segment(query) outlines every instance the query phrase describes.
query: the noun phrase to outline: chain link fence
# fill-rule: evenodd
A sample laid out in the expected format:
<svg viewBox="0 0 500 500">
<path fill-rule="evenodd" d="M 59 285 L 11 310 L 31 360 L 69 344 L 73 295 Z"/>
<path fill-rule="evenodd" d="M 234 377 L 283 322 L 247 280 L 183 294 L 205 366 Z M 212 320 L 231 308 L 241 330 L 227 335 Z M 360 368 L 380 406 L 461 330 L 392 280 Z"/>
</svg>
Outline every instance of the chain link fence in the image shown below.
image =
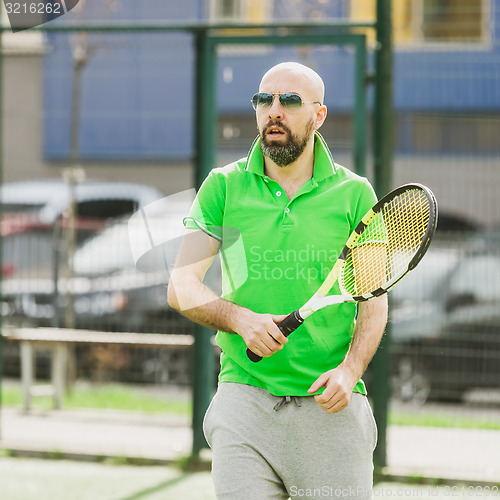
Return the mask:
<svg viewBox="0 0 500 500">
<path fill-rule="evenodd" d="M 192 38 L 186 33 L 154 31 L 31 33 L 3 34 L 3 115 L 2 314 L 4 326 L 64 326 L 97 330 L 191 335 L 193 326 L 167 306 L 165 286 L 169 276 L 164 273 L 144 273 L 135 267 L 127 239 L 127 222 L 133 212 L 163 197 L 193 187 L 194 177 L 192 157 L 197 115 L 193 105 L 194 51 Z M 394 104 L 395 112 L 393 185 L 419 181 L 435 191 L 441 212 L 437 236 L 420 267 L 391 293 L 392 402 L 390 424 L 491 427 L 500 403 L 500 142 L 500 61 L 499 30 L 495 16 L 500 0 L 416 0 L 393 1 L 394 43 Z M 218 48 L 217 95 L 218 166 L 245 155 L 257 132 L 249 100 L 267 67 L 284 60 L 298 60 L 316 69 L 325 80 L 329 116 L 322 131 L 337 161 L 353 169 L 354 56 L 350 48 L 342 47 L 247 45 Z M 153 20 L 255 22 L 338 19 L 346 21 L 374 20 L 375 1 L 196 1 L 173 5 L 169 2 L 100 2 L 88 0 L 82 10 L 74 9 L 72 21 L 145 22 Z M 83 380 L 149 384 L 190 384 L 190 350 L 159 350 L 129 347 L 94 346 L 76 349 L 74 360 L 76 377 Z M 3 351 L 3 376 L 16 379 L 20 372 L 18 343 L 5 341 Z M 366 29 L 368 49 L 367 78 L 373 72 L 374 30 Z M 84 171 L 73 196 L 71 182 L 62 178 L 67 169 Z M 47 355 L 42 352 L 37 360 L 40 377 L 49 377 Z M 374 95 L 367 79 L 367 120 L 371 116 Z M 82 253 L 89 264 L 82 274 L 73 266 Z M 239 34 L 221 28 L 217 34 Z M 468 423 L 463 422 L 464 411 L 471 413 Z"/>
</svg>

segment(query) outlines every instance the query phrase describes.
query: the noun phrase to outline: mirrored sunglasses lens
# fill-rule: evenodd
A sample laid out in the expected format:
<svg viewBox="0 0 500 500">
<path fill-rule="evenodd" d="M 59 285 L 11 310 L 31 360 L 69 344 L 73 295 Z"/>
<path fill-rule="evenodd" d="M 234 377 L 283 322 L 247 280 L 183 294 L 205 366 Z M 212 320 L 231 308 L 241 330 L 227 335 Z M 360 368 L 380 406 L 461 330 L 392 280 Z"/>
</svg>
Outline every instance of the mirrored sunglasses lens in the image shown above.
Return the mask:
<svg viewBox="0 0 500 500">
<path fill-rule="evenodd" d="M 268 107 L 272 105 L 273 99 L 273 95 L 268 93 L 258 93 L 253 96 L 252 101 L 252 105 L 254 109 L 257 109 L 257 107 Z"/>
<path fill-rule="evenodd" d="M 280 97 L 280 102 L 284 108 L 286 108 L 291 111 L 298 110 L 301 108 L 302 104 L 302 99 L 298 94 L 288 93 L 286 94 L 282 94 Z"/>
</svg>

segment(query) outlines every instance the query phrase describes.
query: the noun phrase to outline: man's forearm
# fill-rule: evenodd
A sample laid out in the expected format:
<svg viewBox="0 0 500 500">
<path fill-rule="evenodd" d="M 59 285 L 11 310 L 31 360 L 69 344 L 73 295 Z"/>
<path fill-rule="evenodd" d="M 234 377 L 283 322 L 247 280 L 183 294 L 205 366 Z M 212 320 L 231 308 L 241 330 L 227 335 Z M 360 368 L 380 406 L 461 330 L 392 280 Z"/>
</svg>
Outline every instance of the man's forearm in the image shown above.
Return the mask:
<svg viewBox="0 0 500 500">
<path fill-rule="evenodd" d="M 213 329 L 236 333 L 236 323 L 235 319 L 245 311 L 249 311 L 244 308 L 221 298 L 216 294 L 212 290 L 197 279 L 184 276 L 182 279 L 176 279 L 174 274 L 168 285 L 168 299 L 170 306 L 194 322 Z"/>
<path fill-rule="evenodd" d="M 218 330 L 240 335 L 248 348 L 260 356 L 266 357 L 281 349 L 288 340 L 276 325 L 286 317 L 269 314 L 258 314 L 246 308 L 225 300 L 221 298 L 199 280 L 197 276 L 184 273 L 180 275 L 174 272 L 168 286 L 168 299 L 171 306 L 196 323 Z"/>
<path fill-rule="evenodd" d="M 387 295 L 382 296 L 359 304 L 359 309 L 358 318 L 349 350 L 342 364 L 350 369 L 356 379 L 360 379 L 374 355 L 379 345 L 383 335 L 387 321 L 388 306 L 387 303 Z"/>
</svg>

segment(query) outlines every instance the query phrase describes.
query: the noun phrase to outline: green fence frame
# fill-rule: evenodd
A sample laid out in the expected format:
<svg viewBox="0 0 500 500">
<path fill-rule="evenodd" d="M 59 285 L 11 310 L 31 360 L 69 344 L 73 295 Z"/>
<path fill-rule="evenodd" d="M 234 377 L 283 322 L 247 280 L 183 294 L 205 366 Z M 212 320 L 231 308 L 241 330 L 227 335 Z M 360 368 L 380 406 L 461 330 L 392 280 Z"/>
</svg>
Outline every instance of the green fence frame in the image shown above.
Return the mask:
<svg viewBox="0 0 500 500">
<path fill-rule="evenodd" d="M 192 34 L 195 52 L 195 109 L 198 113 L 197 127 L 195 131 L 195 171 L 197 188 L 214 165 L 215 129 L 213 125 L 216 115 L 215 102 L 216 88 L 215 75 L 216 59 L 215 48 L 218 43 L 259 43 L 296 45 L 301 44 L 352 44 L 356 51 L 356 72 L 355 141 L 354 163 L 359 174 L 365 173 L 366 143 L 366 43 L 364 35 L 355 33 L 356 29 L 367 28 L 376 30 L 375 72 L 373 80 L 375 88 L 375 101 L 373 121 L 374 186 L 379 196 L 390 190 L 390 174 L 392 167 L 392 49 L 391 26 L 391 0 L 377 0 L 377 22 L 351 22 L 340 20 L 317 22 L 248 24 L 164 22 L 123 23 L 95 22 L 79 24 L 51 23 L 31 29 L 49 33 L 76 32 L 80 31 L 113 33 L 126 32 L 186 32 Z M 197 457 L 201 449 L 207 447 L 202 428 L 203 416 L 214 392 L 214 357 L 206 354 L 212 352 L 212 332 L 199 326 L 196 330 L 193 357 L 194 368 L 193 393 L 193 438 L 192 455 Z M 382 355 L 377 354 L 374 360 L 375 369 L 374 411 L 379 427 L 379 443 L 374 457 L 379 468 L 386 465 L 386 431 L 388 396 L 388 349 L 382 349 Z M 229 37 L 224 36 L 225 30 L 239 30 L 243 32 L 256 29 L 265 31 L 266 35 Z M 1 359 L 3 339 L 0 331 L 0 408 L 1 404 Z M 3 55 L 0 44 L 0 80 L 2 75 Z M 0 145 L 0 175 L 3 167 L 3 157 Z M 7 26 L 0 26 L 0 31 L 11 31 Z M 0 122 L 3 115 L 0 107 Z"/>
<path fill-rule="evenodd" d="M 354 163 L 356 172 L 361 175 L 366 175 L 367 122 L 366 105 L 367 59 L 366 38 L 365 34 L 289 34 L 279 37 L 275 35 L 229 36 L 206 36 L 198 53 L 200 60 L 198 75 L 201 80 L 196 83 L 203 106 L 197 109 L 198 116 L 202 124 L 200 128 L 209 133 L 205 140 L 201 137 L 199 145 L 200 163 L 203 169 L 200 173 L 204 178 L 215 165 L 216 130 L 213 126 L 214 118 L 217 114 L 216 105 L 216 89 L 217 59 L 216 50 L 217 46 L 225 44 L 252 45 L 352 45 L 355 50 L 355 66 L 354 71 L 355 83 L 354 132 Z"/>
<path fill-rule="evenodd" d="M 369 80 L 367 70 L 366 36 L 362 34 L 350 33 L 317 34 L 313 32 L 300 34 L 243 36 L 217 36 L 204 33 L 197 33 L 197 59 L 196 102 L 204 105 L 196 107 L 199 126 L 196 130 L 197 187 L 215 165 L 216 129 L 213 125 L 217 116 L 216 87 L 217 63 L 216 47 L 223 44 L 316 45 L 352 45 L 355 51 L 354 163 L 357 174 L 366 175 L 367 123 L 366 96 L 366 85 Z M 380 196 L 390 190 L 390 180 L 392 145 L 391 65 L 383 46 L 388 48 L 387 36 L 391 31 L 386 29 L 381 36 L 377 29 L 376 70 L 374 80 L 375 85 L 374 128 L 373 148 L 374 154 L 375 189 Z M 195 358 L 198 368 L 194 388 L 197 393 L 193 406 L 193 454 L 197 454 L 206 444 L 201 425 L 204 413 L 210 401 L 204 398 L 213 393 L 210 376 L 214 368 L 211 360 L 202 354 L 210 349 L 210 331 L 200 326 L 196 331 Z M 385 339 L 381 352 L 377 353 L 372 363 L 374 378 L 373 402 L 375 415 L 379 428 L 379 438 L 375 456 L 377 467 L 386 466 L 386 439 L 387 411 L 389 396 L 389 342 Z"/>
<path fill-rule="evenodd" d="M 361 175 L 365 175 L 366 149 L 366 93 L 365 86 L 366 80 L 366 37 L 362 34 L 286 34 L 286 36 L 269 35 L 237 36 L 216 36 L 199 32 L 196 36 L 196 59 L 197 63 L 196 80 L 196 103 L 204 103 L 195 107 L 198 126 L 195 131 L 197 164 L 196 173 L 196 185 L 200 186 L 202 182 L 215 165 L 217 130 L 213 125 L 216 121 L 217 113 L 216 84 L 217 68 L 216 46 L 226 44 L 238 44 L 301 45 L 305 44 L 318 45 L 353 45 L 355 49 L 355 105 L 354 134 L 355 138 L 354 159 L 356 171 Z M 214 371 L 213 358 L 205 354 L 211 350 L 211 331 L 199 325 L 195 331 L 194 358 L 195 365 L 193 393 L 193 454 L 197 455 L 201 449 L 207 446 L 202 429 L 203 416 L 209 404 L 214 391 L 212 375 Z"/>
</svg>

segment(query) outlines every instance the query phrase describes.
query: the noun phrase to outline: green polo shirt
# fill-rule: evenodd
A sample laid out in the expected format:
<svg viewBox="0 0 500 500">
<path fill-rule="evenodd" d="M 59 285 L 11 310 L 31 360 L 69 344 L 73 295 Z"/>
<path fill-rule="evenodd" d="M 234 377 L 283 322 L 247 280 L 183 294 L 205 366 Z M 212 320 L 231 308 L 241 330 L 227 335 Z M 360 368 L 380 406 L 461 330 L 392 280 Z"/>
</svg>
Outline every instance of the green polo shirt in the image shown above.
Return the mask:
<svg viewBox="0 0 500 500">
<path fill-rule="evenodd" d="M 201 187 L 186 222 L 188 228 L 200 228 L 221 242 L 222 298 L 260 313 L 287 314 L 302 306 L 319 287 L 335 262 L 349 235 L 363 216 L 377 200 L 369 181 L 335 163 L 322 135 L 315 133 L 313 177 L 306 182 L 290 200 L 278 183 L 265 175 L 259 138 L 255 141 L 247 157 L 221 168 L 213 169 Z M 238 382 L 263 388 L 277 396 L 304 396 L 312 383 L 323 373 L 339 365 L 347 353 L 355 324 L 356 304 L 349 303 L 331 306 L 312 315 L 292 334 L 283 349 L 258 363 L 251 362 L 246 355 L 246 347 L 240 335 L 221 331 L 217 332 L 217 344 L 222 348 L 220 382 Z M 364 382 L 359 381 L 354 391 L 365 393 Z M 330 293 L 341 293 L 336 285 Z"/>
</svg>

